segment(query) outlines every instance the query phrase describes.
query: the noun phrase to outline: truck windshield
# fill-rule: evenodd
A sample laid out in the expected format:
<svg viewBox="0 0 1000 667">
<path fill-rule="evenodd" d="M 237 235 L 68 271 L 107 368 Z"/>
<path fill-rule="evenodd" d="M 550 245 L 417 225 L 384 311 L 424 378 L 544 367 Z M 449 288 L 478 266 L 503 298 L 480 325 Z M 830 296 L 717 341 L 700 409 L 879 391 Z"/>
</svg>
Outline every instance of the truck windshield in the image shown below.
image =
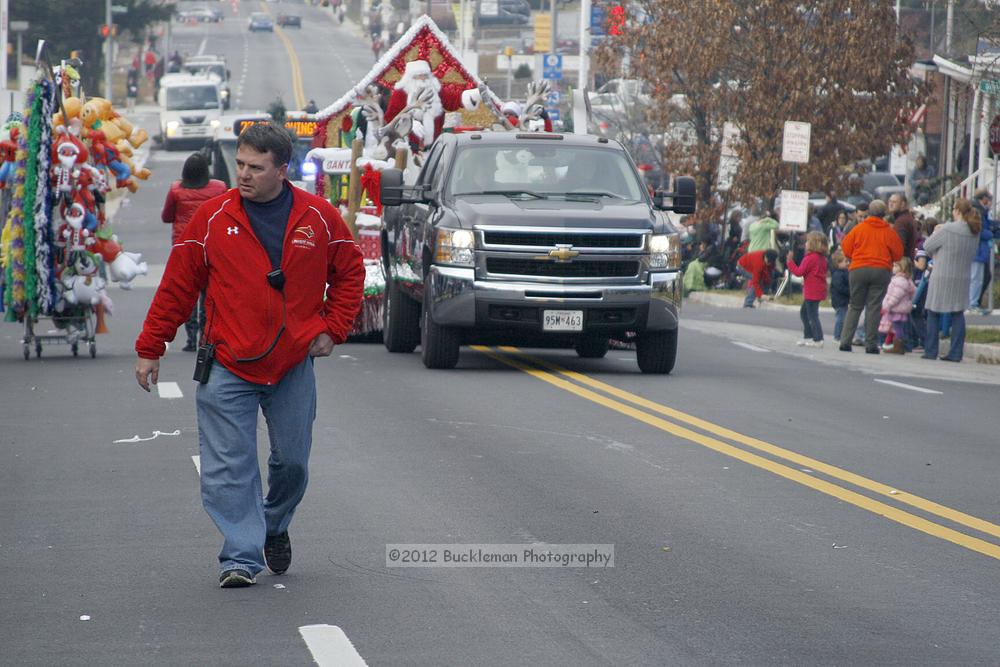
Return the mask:
<svg viewBox="0 0 1000 667">
<path fill-rule="evenodd" d="M 482 194 L 506 194 L 526 192 L 533 196 L 577 198 L 584 197 L 634 202 L 644 199 L 643 186 L 622 151 L 576 146 L 549 146 L 473 146 L 463 148 L 456 157 L 447 192 L 454 196 Z"/>
<path fill-rule="evenodd" d="M 218 88 L 213 85 L 193 85 L 189 86 L 179 86 L 166 88 L 166 110 L 175 110 L 212 109 L 219 107 Z"/>
</svg>

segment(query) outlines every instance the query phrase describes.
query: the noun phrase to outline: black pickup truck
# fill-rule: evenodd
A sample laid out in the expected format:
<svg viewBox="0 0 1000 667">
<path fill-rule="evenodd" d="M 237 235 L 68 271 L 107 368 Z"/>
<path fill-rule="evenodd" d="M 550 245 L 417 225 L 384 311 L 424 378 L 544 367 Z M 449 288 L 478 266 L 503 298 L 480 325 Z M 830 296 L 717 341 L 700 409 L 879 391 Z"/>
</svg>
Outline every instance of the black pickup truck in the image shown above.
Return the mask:
<svg viewBox="0 0 1000 667">
<path fill-rule="evenodd" d="M 681 299 L 680 240 L 665 212 L 694 213 L 696 189 L 692 178 L 677 178 L 673 193 L 649 194 L 636 167 L 620 143 L 596 136 L 503 132 L 444 134 L 433 143 L 415 184 L 404 186 L 401 171 L 383 171 L 380 192 L 384 208 L 383 257 L 386 280 L 384 343 L 390 352 L 410 353 L 419 345 L 427 368 L 454 368 L 461 344 L 480 343 L 574 347 L 581 357 L 599 358 L 607 354 L 609 339 L 634 338 L 639 368 L 645 373 L 669 373 L 675 364 Z"/>
</svg>

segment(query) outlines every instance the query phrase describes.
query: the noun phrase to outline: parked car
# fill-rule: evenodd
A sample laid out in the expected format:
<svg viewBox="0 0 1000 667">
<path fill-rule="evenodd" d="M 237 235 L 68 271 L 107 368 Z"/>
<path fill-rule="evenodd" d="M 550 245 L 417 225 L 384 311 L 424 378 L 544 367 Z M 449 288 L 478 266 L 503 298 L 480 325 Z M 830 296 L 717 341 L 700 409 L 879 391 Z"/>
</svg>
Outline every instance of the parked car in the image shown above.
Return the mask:
<svg viewBox="0 0 1000 667">
<path fill-rule="evenodd" d="M 250 15 L 249 28 L 249 32 L 262 31 L 266 31 L 273 32 L 274 24 L 271 18 L 267 13 L 261 12 L 255 12 Z"/>
<path fill-rule="evenodd" d="M 301 28 L 301 18 L 299 15 L 289 14 L 279 14 L 277 18 L 277 25 L 284 27 L 294 27 Z"/>
<path fill-rule="evenodd" d="M 381 173 L 381 200 L 385 209 L 382 243 L 386 288 L 384 343 L 391 353 L 411 353 L 420 344 L 423 364 L 429 368 L 454 368 L 462 345 L 486 342 L 575 348 L 581 358 L 605 357 L 611 339 L 635 339 L 638 366 L 643 373 L 670 373 L 676 359 L 682 276 L 680 237 L 665 212 L 695 213 L 695 184 L 693 178 L 676 177 L 675 192 L 650 195 L 637 169 L 620 143 L 589 135 L 485 132 L 442 135 L 435 141 L 414 186 L 403 186 L 403 172 L 389 168 Z"/>
<path fill-rule="evenodd" d="M 483 26 L 524 25 L 530 23 L 530 16 L 509 10 L 503 7 L 499 7 L 497 15 L 478 14 L 476 18 L 478 25 Z"/>
<path fill-rule="evenodd" d="M 224 17 L 224 14 L 222 10 L 218 8 L 208 8 L 215 18 L 215 22 L 223 21 Z"/>
<path fill-rule="evenodd" d="M 863 189 L 869 192 L 876 198 L 887 202 L 890 196 L 897 193 L 905 195 L 905 187 L 894 174 L 886 172 L 869 172 L 863 176 Z"/>
</svg>

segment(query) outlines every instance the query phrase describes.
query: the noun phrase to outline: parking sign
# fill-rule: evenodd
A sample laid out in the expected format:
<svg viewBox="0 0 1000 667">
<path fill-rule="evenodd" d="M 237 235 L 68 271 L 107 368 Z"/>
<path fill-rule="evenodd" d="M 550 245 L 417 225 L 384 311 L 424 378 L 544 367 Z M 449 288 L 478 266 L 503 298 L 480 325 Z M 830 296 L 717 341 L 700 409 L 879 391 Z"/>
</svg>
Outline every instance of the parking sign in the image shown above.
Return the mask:
<svg viewBox="0 0 1000 667">
<path fill-rule="evenodd" d="M 543 78 L 553 80 L 562 80 L 562 75 L 563 63 L 561 54 L 548 53 L 543 56 Z"/>
</svg>

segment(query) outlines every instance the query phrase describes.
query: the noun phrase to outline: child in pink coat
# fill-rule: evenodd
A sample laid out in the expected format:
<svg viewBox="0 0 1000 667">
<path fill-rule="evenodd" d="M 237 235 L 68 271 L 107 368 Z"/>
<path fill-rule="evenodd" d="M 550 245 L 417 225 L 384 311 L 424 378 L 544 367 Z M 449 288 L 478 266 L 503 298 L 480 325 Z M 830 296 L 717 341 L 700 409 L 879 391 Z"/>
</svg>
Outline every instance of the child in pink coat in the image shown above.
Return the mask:
<svg viewBox="0 0 1000 667">
<path fill-rule="evenodd" d="M 903 257 L 893 265 L 893 275 L 884 298 L 881 311 L 882 315 L 879 327 L 880 332 L 886 333 L 886 337 L 882 347 L 885 352 L 895 354 L 904 354 L 905 325 L 911 313 L 916 287 L 911 278 L 913 267 L 912 261 L 908 257 Z"/>
<path fill-rule="evenodd" d="M 793 254 L 789 251 L 786 261 L 789 271 L 796 276 L 803 277 L 803 301 L 800 311 L 800 317 L 803 324 L 804 338 L 797 344 L 809 347 L 823 347 L 823 332 L 819 317 L 819 304 L 827 295 L 827 262 L 828 240 L 822 232 L 811 232 L 806 235 L 805 249 L 806 253 L 800 265 L 794 262 Z"/>
</svg>

